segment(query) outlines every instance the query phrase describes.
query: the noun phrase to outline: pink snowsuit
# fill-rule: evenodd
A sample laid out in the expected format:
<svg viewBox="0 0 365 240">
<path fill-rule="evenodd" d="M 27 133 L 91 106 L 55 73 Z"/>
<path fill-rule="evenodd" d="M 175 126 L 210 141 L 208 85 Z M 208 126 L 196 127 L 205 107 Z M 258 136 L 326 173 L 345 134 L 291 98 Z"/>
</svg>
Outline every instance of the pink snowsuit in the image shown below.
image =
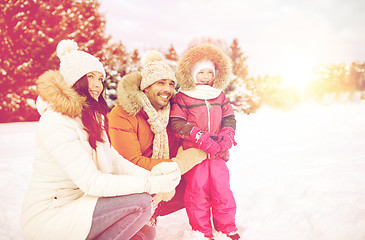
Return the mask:
<svg viewBox="0 0 365 240">
<path fill-rule="evenodd" d="M 212 236 L 212 228 L 210 218 L 210 214 L 212 209 L 213 222 L 215 229 L 224 233 L 229 233 L 237 230 L 235 222 L 236 205 L 233 194 L 230 188 L 229 177 L 229 171 L 225 163 L 229 155 L 228 151 L 221 152 L 213 156 L 208 153 L 208 158 L 196 166 L 184 175 L 187 185 L 184 198 L 187 214 L 189 218 L 189 222 L 193 230 L 197 230 L 203 233 L 207 237 Z M 198 127 L 207 132 L 218 134 L 223 127 L 228 126 L 235 128 L 236 123 L 232 107 L 223 92 L 215 99 L 203 100 L 190 97 L 179 91 L 174 98 L 172 103 L 170 115 L 170 130 L 179 137 L 184 149 L 192 147 L 193 143 L 189 139 L 189 132 L 186 132 L 187 127 L 192 125 Z"/>
</svg>

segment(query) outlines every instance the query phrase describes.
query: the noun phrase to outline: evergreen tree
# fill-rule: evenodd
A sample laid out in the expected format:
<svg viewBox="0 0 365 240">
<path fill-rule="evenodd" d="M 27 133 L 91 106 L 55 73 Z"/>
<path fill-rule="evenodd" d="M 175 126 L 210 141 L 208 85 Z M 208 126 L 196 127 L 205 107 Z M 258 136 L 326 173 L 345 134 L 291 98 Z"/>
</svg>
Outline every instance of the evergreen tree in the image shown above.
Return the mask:
<svg viewBox="0 0 365 240">
<path fill-rule="evenodd" d="M 122 42 L 114 43 L 110 40 L 105 48 L 102 52 L 104 59 L 103 64 L 107 75 L 105 80 L 106 90 L 106 100 L 110 108 L 115 106 L 117 98 L 117 87 L 118 83 L 124 75 L 134 70 L 130 67 L 130 57 L 125 47 Z M 134 56 L 134 60 L 136 60 L 136 56 Z"/>
<path fill-rule="evenodd" d="M 178 60 L 176 51 L 172 44 L 171 43 L 169 50 L 168 48 L 168 52 L 165 56 L 167 60 L 170 60 L 176 62 Z"/>
<path fill-rule="evenodd" d="M 142 68 L 141 61 L 141 57 L 139 55 L 139 51 L 136 49 L 135 49 L 132 54 L 131 57 L 131 62 L 132 68 L 131 66 L 131 71 L 140 71 Z"/>
<path fill-rule="evenodd" d="M 326 65 L 321 65 L 317 67 L 316 67 L 315 71 L 316 77 L 316 81 L 312 83 L 315 86 L 312 86 L 319 95 L 322 95 L 326 93 L 337 93 L 341 92 L 347 88 L 346 84 L 348 71 L 347 73 L 346 64 L 330 64 Z"/>
<path fill-rule="evenodd" d="M 237 39 L 233 39 L 232 43 L 230 46 L 229 57 L 231 58 L 232 62 L 232 66 L 234 75 L 242 79 L 246 79 L 248 74 L 248 68 L 246 63 L 247 59 L 247 56 L 245 56 L 240 47 Z"/>
<path fill-rule="evenodd" d="M 81 1 L 71 0 L 57 1 L 35 0 L 8 0 L 10 1 L 0 3 L 0 27 L 1 31 L 0 38 L 0 50 L 1 54 L 0 63 L 0 106 L 1 122 L 16 121 L 23 121 L 36 120 L 39 116 L 34 108 L 36 95 L 35 88 L 35 80 L 45 71 L 51 69 L 57 69 L 59 61 L 55 52 L 58 42 L 64 39 L 74 39 L 79 45 L 80 49 L 96 55 L 101 54 L 99 52 L 106 40 L 104 36 L 105 21 L 102 15 L 98 12 L 99 6 L 98 1 L 88 0 Z"/>
<path fill-rule="evenodd" d="M 288 85 L 283 82 L 283 78 L 279 75 L 272 76 L 266 75 L 264 77 L 258 76 L 255 82 L 257 86 L 257 92 L 261 99 L 259 104 L 265 104 L 272 107 L 280 109 L 284 109 L 286 110 L 295 107 L 301 100 L 301 94 L 297 88 Z"/>
<path fill-rule="evenodd" d="M 246 62 L 247 58 L 243 52 L 240 47 L 237 39 L 233 39 L 232 43 L 229 48 L 228 55 L 232 61 L 232 68 L 234 77 L 226 89 L 225 92 L 236 110 L 244 112 L 248 114 L 256 111 L 259 106 L 260 102 L 260 98 L 257 92 L 257 87 L 253 78 L 248 78 L 248 67 Z"/>
<path fill-rule="evenodd" d="M 365 63 L 355 62 L 353 62 L 350 67 L 349 80 L 350 85 L 354 87 L 357 90 L 364 91 L 365 89 Z"/>
<path fill-rule="evenodd" d="M 315 80 L 311 82 L 308 88 L 308 94 L 313 98 L 320 101 L 331 102 L 335 100 L 348 100 L 346 96 L 351 96 L 356 88 L 356 84 L 353 80 L 354 74 L 354 69 L 349 68 L 346 64 L 340 63 L 341 64 L 336 64 L 320 65 L 315 68 Z"/>
</svg>

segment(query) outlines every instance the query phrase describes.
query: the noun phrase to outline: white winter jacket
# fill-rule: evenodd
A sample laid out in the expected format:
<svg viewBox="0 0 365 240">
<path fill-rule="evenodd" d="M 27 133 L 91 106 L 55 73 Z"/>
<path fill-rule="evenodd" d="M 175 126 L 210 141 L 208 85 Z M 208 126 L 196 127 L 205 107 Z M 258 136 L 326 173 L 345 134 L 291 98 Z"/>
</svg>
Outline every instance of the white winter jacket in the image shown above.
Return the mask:
<svg viewBox="0 0 365 240">
<path fill-rule="evenodd" d="M 88 142 L 87 134 L 83 127 L 80 117 L 83 98 L 65 84 L 61 75 L 58 71 L 48 71 L 38 79 L 37 86 L 41 98 L 45 100 L 46 104 L 39 100 L 38 109 L 41 115 L 36 134 L 36 148 L 31 183 L 22 207 L 21 220 L 23 235 L 26 240 L 56 240 L 60 239 L 81 240 L 86 238 L 91 226 L 93 212 L 98 198 L 145 192 L 145 176 L 148 172 L 120 156 L 108 142 L 98 143 L 96 151 L 91 148 Z"/>
</svg>

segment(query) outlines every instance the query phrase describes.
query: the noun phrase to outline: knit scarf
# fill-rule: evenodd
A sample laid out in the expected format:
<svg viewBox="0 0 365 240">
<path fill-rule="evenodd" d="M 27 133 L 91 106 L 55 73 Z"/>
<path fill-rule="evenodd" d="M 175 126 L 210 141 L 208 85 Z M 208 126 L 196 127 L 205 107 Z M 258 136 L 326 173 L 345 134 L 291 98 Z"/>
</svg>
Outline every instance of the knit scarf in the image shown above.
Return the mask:
<svg viewBox="0 0 365 240">
<path fill-rule="evenodd" d="M 153 148 L 153 153 L 152 158 L 159 159 L 169 159 L 169 152 L 168 137 L 166 129 L 168 124 L 169 119 L 170 107 L 170 103 L 162 109 L 157 111 L 152 105 L 150 101 L 147 97 L 143 92 L 138 92 L 138 97 L 140 100 L 142 105 L 142 109 L 148 114 L 149 119 L 147 120 L 151 127 L 151 131 L 154 133 Z"/>
<path fill-rule="evenodd" d="M 190 97 L 198 99 L 207 100 L 216 98 L 220 95 L 222 91 L 219 89 L 214 88 L 208 85 L 197 85 L 194 90 L 184 91 L 181 90 L 181 92 L 189 96 Z"/>
</svg>

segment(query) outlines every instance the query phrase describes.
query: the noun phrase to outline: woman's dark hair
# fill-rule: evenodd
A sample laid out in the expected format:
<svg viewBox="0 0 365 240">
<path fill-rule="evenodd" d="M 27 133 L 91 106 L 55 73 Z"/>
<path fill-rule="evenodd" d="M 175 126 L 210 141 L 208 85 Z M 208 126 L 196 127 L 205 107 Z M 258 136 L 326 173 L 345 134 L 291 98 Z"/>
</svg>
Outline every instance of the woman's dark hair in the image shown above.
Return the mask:
<svg viewBox="0 0 365 240">
<path fill-rule="evenodd" d="M 101 93 L 97 101 L 90 95 L 89 90 L 89 86 L 88 82 L 87 75 L 83 75 L 73 86 L 73 90 L 74 89 L 82 96 L 86 97 L 86 100 L 83 106 L 81 119 L 85 129 L 88 134 L 88 139 L 90 146 L 94 149 L 96 149 L 96 144 L 99 140 L 99 142 L 105 142 L 103 139 L 103 131 L 104 129 L 109 139 L 108 128 L 108 124 L 107 113 L 109 112 L 109 108 L 102 94 Z M 106 86 L 103 83 L 103 92 Z M 103 121 L 101 116 L 105 116 Z"/>
</svg>

